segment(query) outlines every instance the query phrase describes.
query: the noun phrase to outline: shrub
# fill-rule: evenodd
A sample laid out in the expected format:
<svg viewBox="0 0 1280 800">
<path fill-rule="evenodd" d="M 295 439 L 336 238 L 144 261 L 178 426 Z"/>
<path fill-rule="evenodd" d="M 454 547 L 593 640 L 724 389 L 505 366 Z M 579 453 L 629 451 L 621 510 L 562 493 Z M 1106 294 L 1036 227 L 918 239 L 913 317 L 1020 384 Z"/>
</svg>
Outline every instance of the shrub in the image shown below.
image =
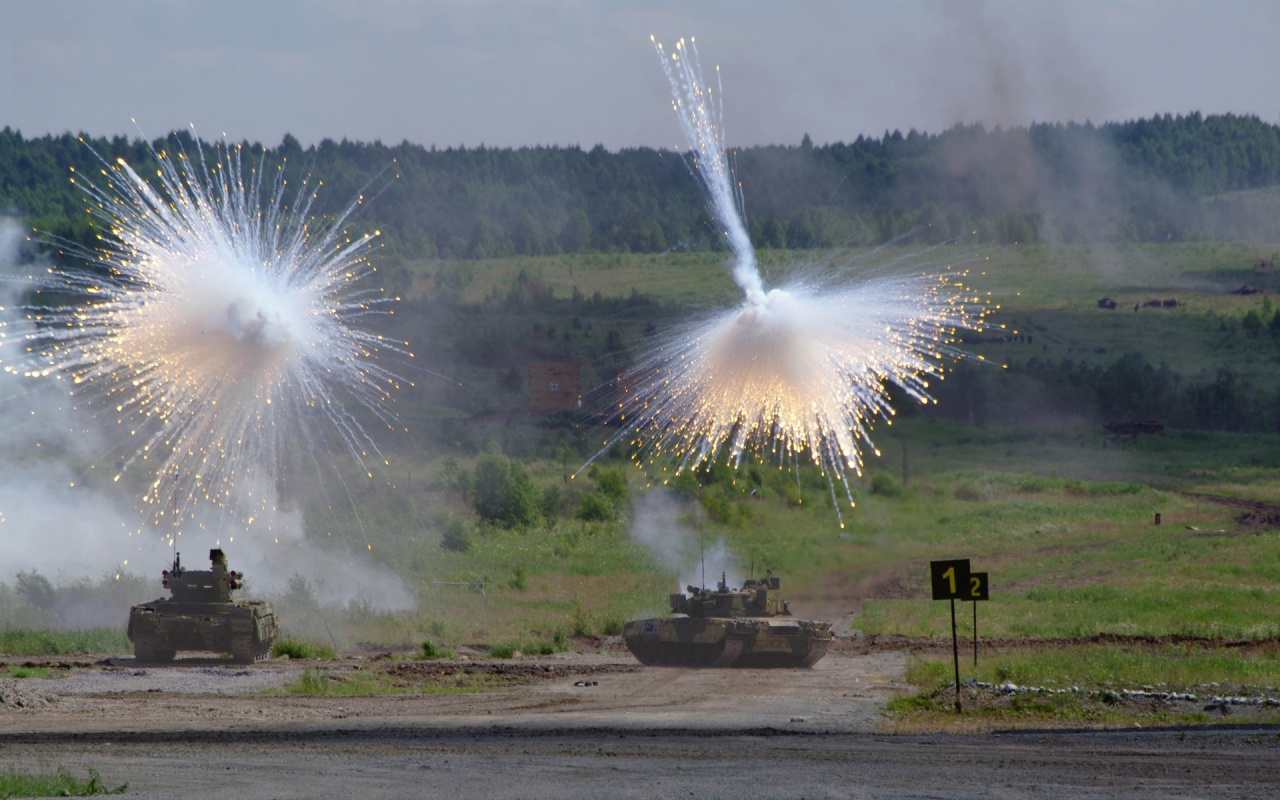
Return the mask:
<svg viewBox="0 0 1280 800">
<path fill-rule="evenodd" d="M 494 658 L 503 659 L 508 659 L 512 657 L 517 650 L 516 644 L 508 643 L 501 643 L 492 645 L 489 651 L 489 655 Z"/>
<path fill-rule="evenodd" d="M 423 641 L 420 658 L 427 659 L 452 658 L 454 653 L 449 649 L 438 645 L 433 641 L 429 639 Z"/>
<path fill-rule="evenodd" d="M 528 526 L 537 521 L 539 515 L 537 491 L 523 466 L 519 463 L 497 455 L 486 455 L 477 462 L 471 494 L 473 506 L 480 518 L 511 528 Z"/>
<path fill-rule="evenodd" d="M 625 475 L 621 469 L 616 467 L 607 467 L 593 466 L 588 474 L 596 483 L 596 491 L 613 501 L 615 505 L 620 507 L 626 504 L 628 497 L 628 487 Z"/>
<path fill-rule="evenodd" d="M 337 657 L 334 648 L 327 644 L 305 641 L 286 636 L 277 640 L 272 648 L 272 657 L 278 657 L 287 656 L 292 659 L 333 659 Z"/>
<path fill-rule="evenodd" d="M 608 497 L 598 491 L 594 491 L 583 496 L 578 506 L 577 517 L 582 520 L 589 521 L 611 521 L 617 519 L 617 509 L 615 503 Z"/>
<path fill-rule="evenodd" d="M 469 551 L 471 544 L 470 527 L 466 521 L 449 515 L 444 521 L 441 542 L 441 547 L 448 550 L 461 553 Z"/>
<path fill-rule="evenodd" d="M 902 495 L 903 488 L 896 478 L 889 472 L 883 469 L 875 469 L 870 476 L 870 490 L 873 494 L 885 497 L 898 497 Z"/>
<path fill-rule="evenodd" d="M 566 492 L 558 485 L 552 485 L 545 488 L 542 492 L 539 505 L 542 516 L 548 519 L 552 519 L 560 515 L 565 506 L 566 500 Z"/>
<path fill-rule="evenodd" d="M 308 668 L 302 675 L 296 683 L 287 688 L 289 692 L 300 694 L 313 694 L 320 695 L 327 694 L 331 688 L 331 682 L 327 671 Z"/>
<path fill-rule="evenodd" d="M 721 488 L 716 489 L 704 492 L 702 499 L 703 506 L 709 518 L 715 522 L 741 528 L 751 520 L 751 510 L 748 506 L 738 503 Z"/>
</svg>

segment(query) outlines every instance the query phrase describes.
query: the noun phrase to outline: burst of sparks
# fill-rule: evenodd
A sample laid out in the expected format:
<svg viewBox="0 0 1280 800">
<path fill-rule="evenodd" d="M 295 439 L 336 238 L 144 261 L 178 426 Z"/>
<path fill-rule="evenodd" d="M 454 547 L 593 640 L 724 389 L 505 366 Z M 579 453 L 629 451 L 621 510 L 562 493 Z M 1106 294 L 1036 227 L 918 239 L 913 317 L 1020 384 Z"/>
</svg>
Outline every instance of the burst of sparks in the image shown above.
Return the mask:
<svg viewBox="0 0 1280 800">
<path fill-rule="evenodd" d="M 168 522 L 173 537 L 205 505 L 228 511 L 246 527 L 274 506 L 283 471 L 300 455 L 323 461 L 317 452 L 332 430 L 363 472 L 382 456 L 353 411 L 364 407 L 388 427 L 397 425 L 386 404 L 399 379 L 376 362 L 379 352 L 404 348 L 360 326 L 362 316 L 389 312 L 387 295 L 366 286 L 372 268 L 367 259 L 378 233 L 351 234 L 343 228 L 365 198 L 359 197 L 335 218 L 319 218 L 310 211 L 319 189 L 309 176 L 290 188 L 282 166 L 268 167 L 264 157 L 246 158 L 241 146 L 216 144 L 211 151 L 197 138 L 191 155 L 174 139 L 172 153 L 151 151 L 159 167 L 151 183 L 122 160 L 101 162 L 101 178 L 71 177 L 87 199 L 88 211 L 109 230 L 94 252 L 66 248 L 87 263 L 87 269 L 52 269 L 34 283 L 38 293 L 55 292 L 66 302 L 50 307 L 27 305 L 26 355 L 5 369 L 62 379 L 98 419 L 115 423 L 121 442 L 116 479 L 135 466 L 149 476 L 143 498 L 155 523 Z"/>
<path fill-rule="evenodd" d="M 706 85 L 693 42 L 680 41 L 671 55 L 654 42 L 672 90 L 674 108 L 691 150 L 686 162 L 704 192 L 734 261 L 731 272 L 745 296 L 741 306 L 683 327 L 622 377 L 617 411 L 624 427 L 601 449 L 629 440 L 638 465 L 678 473 L 724 456 L 736 468 L 745 454 L 770 455 L 785 464 L 806 456 L 828 475 L 833 501 L 839 484 L 850 506 L 854 502 L 847 475 L 862 473 L 864 448 L 876 452 L 869 431 L 875 420 L 893 417 L 887 384 L 894 383 L 916 402 L 931 402 L 929 380 L 942 377 L 944 359 L 961 355 L 954 347 L 958 328 L 980 329 L 987 307 L 949 270 L 899 264 L 851 279 L 839 277 L 766 289 L 744 223 L 742 196 L 725 149 L 718 87 Z"/>
</svg>

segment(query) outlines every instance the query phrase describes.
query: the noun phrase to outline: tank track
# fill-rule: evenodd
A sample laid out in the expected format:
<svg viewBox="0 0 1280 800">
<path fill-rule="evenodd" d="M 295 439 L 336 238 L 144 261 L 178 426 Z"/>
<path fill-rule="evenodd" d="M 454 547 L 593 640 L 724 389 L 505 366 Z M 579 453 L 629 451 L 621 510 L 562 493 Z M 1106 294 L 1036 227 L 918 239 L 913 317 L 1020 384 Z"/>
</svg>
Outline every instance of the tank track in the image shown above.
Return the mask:
<svg viewBox="0 0 1280 800">
<path fill-rule="evenodd" d="M 813 667 L 816 663 L 824 657 L 827 652 L 831 639 L 815 639 L 811 641 L 809 652 L 797 664 L 797 666 L 807 668 Z"/>
<path fill-rule="evenodd" d="M 628 642 L 628 647 L 642 664 L 657 666 L 685 666 L 718 668 L 732 666 L 742 654 L 744 642 L 738 639 L 730 639 L 711 644 L 705 644 L 653 641 Z"/>
<path fill-rule="evenodd" d="M 134 644 L 134 653 L 135 661 L 139 663 L 168 663 L 173 661 L 176 654 L 175 650 L 157 647 L 156 638 L 153 634 L 136 634 Z"/>
<path fill-rule="evenodd" d="M 251 633 L 234 637 L 232 644 L 232 660 L 237 663 L 248 664 L 263 660 L 269 657 L 271 650 L 271 642 L 256 641 Z"/>
</svg>

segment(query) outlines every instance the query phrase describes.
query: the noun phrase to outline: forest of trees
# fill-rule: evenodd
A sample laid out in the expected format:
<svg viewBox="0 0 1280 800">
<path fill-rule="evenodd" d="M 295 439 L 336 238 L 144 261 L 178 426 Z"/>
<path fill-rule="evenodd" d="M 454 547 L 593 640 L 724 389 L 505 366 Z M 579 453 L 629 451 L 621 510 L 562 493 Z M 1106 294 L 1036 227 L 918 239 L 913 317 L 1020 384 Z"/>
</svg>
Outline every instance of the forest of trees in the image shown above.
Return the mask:
<svg viewBox="0 0 1280 800">
<path fill-rule="evenodd" d="M 886 132 L 883 136 L 815 147 L 807 137 L 798 145 L 744 148 L 732 153 L 744 192 L 749 231 L 758 247 L 781 248 L 877 244 L 915 235 L 940 240 L 975 233 L 980 241 L 1160 241 L 1210 238 L 1280 240 L 1280 219 L 1238 192 L 1280 184 L 1280 128 L 1251 116 L 1187 114 L 1105 124 L 1042 124 L 1010 129 L 958 125 L 940 134 Z M 362 191 L 372 198 L 357 223 L 380 228 L 392 253 L 404 257 L 472 258 L 565 252 L 650 252 L 723 246 L 681 154 L 643 148 L 607 152 L 603 147 L 447 148 L 326 140 L 308 149 L 288 134 L 277 147 L 247 144 L 243 158 L 285 164 L 286 173 L 309 173 L 324 182 L 317 209 L 335 212 Z M 90 177 L 116 157 L 143 168 L 154 162 L 151 150 L 196 152 L 198 144 L 185 132 L 152 142 L 57 135 L 30 139 L 7 127 L 0 131 L 0 211 L 67 238 L 91 240 L 83 197 L 68 179 L 71 167 Z"/>
</svg>

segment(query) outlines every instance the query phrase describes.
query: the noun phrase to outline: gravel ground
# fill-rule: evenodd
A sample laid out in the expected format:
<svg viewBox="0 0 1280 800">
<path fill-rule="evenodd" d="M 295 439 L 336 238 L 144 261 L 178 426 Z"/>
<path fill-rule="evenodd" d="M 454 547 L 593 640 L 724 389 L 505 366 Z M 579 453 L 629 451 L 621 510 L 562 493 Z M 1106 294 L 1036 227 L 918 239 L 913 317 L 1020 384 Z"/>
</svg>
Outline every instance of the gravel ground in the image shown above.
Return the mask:
<svg viewBox="0 0 1280 800">
<path fill-rule="evenodd" d="M 67 677 L 0 681 L 0 739 L 0 769 L 98 771 L 107 786 L 129 783 L 129 798 L 236 796 L 245 800 L 269 798 L 455 796 L 531 798 L 574 797 L 698 798 L 775 797 L 1280 797 L 1280 728 L 1265 726 L 1176 730 L 910 736 L 881 733 L 881 707 L 899 689 L 906 656 L 898 649 L 844 644 L 810 670 L 644 668 L 614 650 L 502 661 L 409 662 L 367 657 L 319 663 L 276 661 L 240 668 L 196 658 L 165 668 L 139 667 L 126 658 L 75 663 Z M 455 671 L 483 671 L 517 683 L 506 689 L 467 695 L 411 694 L 354 697 L 261 694 L 262 690 L 285 686 L 318 665 L 335 677 L 378 670 L 410 683 Z"/>
</svg>

